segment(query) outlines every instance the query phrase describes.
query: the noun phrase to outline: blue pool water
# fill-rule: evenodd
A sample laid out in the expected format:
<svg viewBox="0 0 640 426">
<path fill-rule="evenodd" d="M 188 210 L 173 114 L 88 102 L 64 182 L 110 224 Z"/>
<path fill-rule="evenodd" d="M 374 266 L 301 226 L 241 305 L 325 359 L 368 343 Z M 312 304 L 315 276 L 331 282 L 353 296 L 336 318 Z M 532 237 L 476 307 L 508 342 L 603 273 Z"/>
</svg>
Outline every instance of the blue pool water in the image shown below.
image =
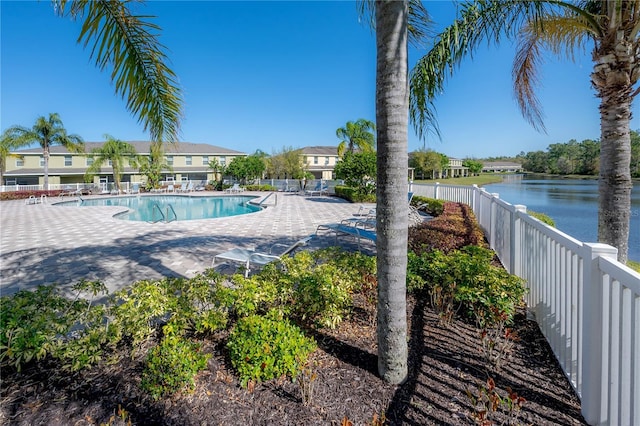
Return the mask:
<svg viewBox="0 0 640 426">
<path fill-rule="evenodd" d="M 256 197 L 248 196 L 228 196 L 198 197 L 163 195 L 159 196 L 131 196 L 81 200 L 83 202 L 73 201 L 56 204 L 63 206 L 119 206 L 127 208 L 127 212 L 117 215 L 117 218 L 125 220 L 154 222 L 162 219 L 162 215 L 171 220 L 175 219 L 180 221 L 187 220 L 216 218 L 240 215 L 259 211 L 260 207 L 249 205 L 248 201 Z"/>
</svg>

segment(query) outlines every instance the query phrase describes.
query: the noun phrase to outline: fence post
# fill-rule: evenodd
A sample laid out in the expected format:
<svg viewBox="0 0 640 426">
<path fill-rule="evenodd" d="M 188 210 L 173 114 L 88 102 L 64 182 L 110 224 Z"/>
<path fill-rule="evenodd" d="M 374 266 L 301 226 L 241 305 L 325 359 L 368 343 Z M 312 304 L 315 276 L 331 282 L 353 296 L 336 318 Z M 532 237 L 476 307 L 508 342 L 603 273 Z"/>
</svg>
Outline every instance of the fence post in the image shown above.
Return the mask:
<svg viewBox="0 0 640 426">
<path fill-rule="evenodd" d="M 440 183 L 438 182 L 436 182 L 434 186 L 434 199 L 439 199 L 439 187 Z"/>
<path fill-rule="evenodd" d="M 521 276 L 521 249 L 522 245 L 521 238 L 521 231 L 522 223 L 521 214 L 526 214 L 527 207 L 523 205 L 514 205 L 515 210 L 511 216 L 510 231 L 510 268 L 509 273 Z"/>
<path fill-rule="evenodd" d="M 589 425 L 597 425 L 608 422 L 608 381 L 608 330 L 604 330 L 605 308 L 603 302 L 604 293 L 609 290 L 603 288 L 601 275 L 599 269 L 599 257 L 617 258 L 617 249 L 608 245 L 600 243 L 584 243 L 583 284 L 583 325 L 580 335 L 582 343 L 581 348 L 583 359 L 581 374 L 582 378 L 581 407 L 582 414 Z"/>
<path fill-rule="evenodd" d="M 491 248 L 495 250 L 495 241 L 496 219 L 496 215 L 497 217 L 496 210 L 497 210 L 495 200 L 500 198 L 498 193 L 491 193 L 490 207 L 489 212 L 490 215 L 489 220 L 489 243 Z"/>
</svg>

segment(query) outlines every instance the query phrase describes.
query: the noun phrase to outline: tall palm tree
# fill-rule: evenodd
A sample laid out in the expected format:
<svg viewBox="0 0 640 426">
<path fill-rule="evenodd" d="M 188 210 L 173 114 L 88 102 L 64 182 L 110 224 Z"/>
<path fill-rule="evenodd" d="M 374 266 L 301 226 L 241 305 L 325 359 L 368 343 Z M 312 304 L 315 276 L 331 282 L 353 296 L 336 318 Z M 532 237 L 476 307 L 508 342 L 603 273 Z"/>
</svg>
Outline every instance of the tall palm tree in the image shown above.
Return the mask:
<svg viewBox="0 0 640 426">
<path fill-rule="evenodd" d="M 419 45 L 430 32 L 431 22 L 429 15 L 420 0 L 395 1 L 391 0 L 359 0 L 358 6 L 361 17 L 369 17 L 368 21 L 376 30 L 377 65 L 376 70 L 376 113 L 378 146 L 377 157 L 377 210 L 379 219 L 376 226 L 377 238 L 378 318 L 377 329 L 378 351 L 378 368 L 381 378 L 390 383 L 402 383 L 407 377 L 406 269 L 407 261 L 408 212 L 407 198 L 408 184 L 407 168 L 408 162 L 408 113 L 409 109 L 408 68 L 408 42 Z M 431 109 L 426 109 L 425 114 L 427 126 L 437 131 L 426 118 L 433 118 Z"/>
<path fill-rule="evenodd" d="M 44 181 L 43 189 L 48 191 L 48 174 L 50 147 L 57 145 L 63 146 L 72 152 L 84 152 L 84 143 L 81 137 L 75 134 L 69 135 L 63 125 L 62 121 L 57 113 L 51 113 L 48 118 L 41 116 L 37 118 L 35 124 L 30 128 L 17 125 L 7 129 L 5 134 L 14 148 L 30 145 L 37 142 L 43 149 L 44 167 Z"/>
<path fill-rule="evenodd" d="M 590 48 L 593 61 L 591 84 L 600 100 L 601 151 L 600 155 L 598 241 L 618 247 L 618 261 L 627 262 L 632 180 L 630 170 L 631 149 L 630 126 L 632 102 L 640 91 L 636 86 L 640 77 L 640 0 L 610 0 L 569 2 L 552 0 L 544 1 L 489 0 L 468 2 L 461 6 L 457 19 L 439 35 L 433 47 L 414 67 L 411 77 L 411 116 L 420 129 L 427 124 L 432 114 L 431 102 L 443 88 L 445 79 L 465 56 L 472 54 L 480 43 L 488 41 L 499 42 L 502 35 L 520 40 L 513 68 L 515 95 L 524 117 L 537 129 L 544 130 L 540 105 L 535 96 L 535 85 L 539 81 L 537 73 L 543 48 L 561 57 L 573 58 L 574 52 Z"/>
<path fill-rule="evenodd" d="M 100 172 L 102 166 L 106 163 L 111 163 L 115 187 L 120 193 L 121 189 L 121 178 L 125 165 L 125 160 L 129 160 L 130 164 L 135 167 L 138 163 L 137 159 L 138 155 L 134 146 L 129 143 L 113 138 L 112 135 L 104 135 L 106 142 L 100 147 L 94 149 L 89 156 L 93 158 L 93 162 L 88 168 L 85 174 L 86 179 Z"/>
<path fill-rule="evenodd" d="M 357 148 L 364 152 L 371 152 L 374 150 L 375 142 L 375 137 L 374 133 L 376 128 L 374 123 L 368 120 L 360 118 L 356 122 L 348 121 L 345 126 L 336 130 L 336 136 L 341 139 L 337 149 L 338 156 L 342 157 L 345 152 L 352 152 Z"/>
<path fill-rule="evenodd" d="M 378 368 L 380 376 L 387 382 L 397 384 L 403 382 L 407 376 L 407 353 L 406 282 L 408 223 L 408 208 L 407 203 L 408 181 L 407 171 L 408 159 L 408 114 L 409 100 L 408 77 L 408 22 L 409 6 L 407 1 L 376 1 L 375 8 L 377 61 L 376 72 L 376 114 L 378 147 L 377 162 L 377 261 L 378 295 L 377 331 L 378 341 Z"/>
<path fill-rule="evenodd" d="M 108 71 L 115 88 L 116 94 L 127 100 L 126 107 L 143 125 L 145 131 L 149 130 L 152 141 L 159 143 L 177 141 L 182 113 L 182 98 L 175 74 L 168 66 L 168 59 L 158 39 L 159 27 L 150 21 L 151 16 L 134 14 L 132 8 L 142 2 L 135 0 L 122 0 L 118 1 L 106 0 L 53 0 L 54 7 L 59 15 L 83 20 L 78 42 L 83 42 L 85 47 L 90 46 L 91 56 L 98 68 Z"/>
<path fill-rule="evenodd" d="M 11 151 L 12 151 L 20 147 L 15 145 L 15 139 L 11 137 L 8 131 L 4 131 L 0 137 L 0 185 L 4 185 L 4 173 L 6 170 L 6 162 L 7 158 L 11 156 Z"/>
</svg>

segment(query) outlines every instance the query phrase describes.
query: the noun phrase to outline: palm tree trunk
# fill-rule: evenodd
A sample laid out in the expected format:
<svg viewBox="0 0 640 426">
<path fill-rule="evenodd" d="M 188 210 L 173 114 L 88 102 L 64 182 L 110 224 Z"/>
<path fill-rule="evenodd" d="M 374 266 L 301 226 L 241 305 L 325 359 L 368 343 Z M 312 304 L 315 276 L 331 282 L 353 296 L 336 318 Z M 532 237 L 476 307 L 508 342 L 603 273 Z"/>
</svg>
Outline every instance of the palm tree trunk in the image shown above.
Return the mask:
<svg viewBox="0 0 640 426">
<path fill-rule="evenodd" d="M 407 174 L 408 160 L 408 113 L 409 99 L 408 94 L 407 35 L 408 1 L 376 1 L 376 35 L 377 57 L 376 88 L 376 111 L 378 150 L 377 159 L 377 253 L 378 299 L 377 331 L 378 341 L 378 368 L 381 379 L 394 384 L 402 383 L 407 377 L 407 352 L 406 283 L 407 253 L 408 212 L 407 194 L 408 190 Z"/>
<path fill-rule="evenodd" d="M 601 113 L 601 143 L 599 189 L 598 233 L 598 241 L 608 244 L 618 248 L 618 260 L 623 263 L 627 262 L 631 206 L 631 197 L 632 183 L 630 169 L 631 148 L 629 127 L 630 113 L 630 100 L 624 101 L 614 96 L 602 98 L 600 109 Z"/>
<path fill-rule="evenodd" d="M 601 141 L 599 185 L 598 241 L 618 248 L 618 260 L 623 263 L 627 262 L 631 206 L 631 197 L 632 183 L 630 170 L 631 156 L 631 148 L 630 127 L 633 80 L 631 52 L 623 47 L 628 44 L 613 37 L 606 42 L 594 53 L 594 71 L 592 75 L 592 82 L 600 99 Z"/>
<path fill-rule="evenodd" d="M 49 149 L 45 148 L 43 152 L 44 166 L 44 173 L 43 188 L 45 191 L 49 189 L 48 179 L 49 159 Z"/>
</svg>

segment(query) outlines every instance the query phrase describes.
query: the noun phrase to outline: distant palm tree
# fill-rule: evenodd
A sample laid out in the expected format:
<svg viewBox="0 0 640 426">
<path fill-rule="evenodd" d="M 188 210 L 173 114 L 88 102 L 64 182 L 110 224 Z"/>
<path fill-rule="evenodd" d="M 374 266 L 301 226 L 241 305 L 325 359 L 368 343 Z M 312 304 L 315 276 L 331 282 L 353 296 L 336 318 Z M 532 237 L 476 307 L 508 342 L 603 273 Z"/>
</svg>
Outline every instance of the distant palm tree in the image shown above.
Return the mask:
<svg viewBox="0 0 640 426">
<path fill-rule="evenodd" d="M 538 74 L 543 48 L 561 57 L 574 58 L 574 52 L 591 48 L 592 65 L 591 84 L 600 100 L 601 151 L 600 158 L 598 240 L 618 248 L 618 261 L 625 263 L 628 255 L 629 223 L 631 215 L 631 193 L 632 185 L 630 169 L 631 151 L 630 123 L 632 101 L 640 92 L 640 87 L 635 87 L 640 79 L 640 0 L 596 0 L 572 2 L 552 0 L 542 1 L 492 0 L 467 2 L 460 6 L 458 18 L 438 36 L 433 47 L 414 67 L 411 77 L 411 116 L 421 129 L 432 117 L 432 100 L 443 90 L 445 79 L 466 56 L 470 56 L 481 43 L 488 41 L 498 42 L 503 34 L 520 40 L 513 68 L 515 96 L 524 116 L 535 128 L 544 130 L 540 105 L 535 95 L 535 86 L 539 81 Z"/>
<path fill-rule="evenodd" d="M 11 156 L 11 152 L 19 147 L 15 145 L 15 140 L 11 137 L 6 130 L 0 137 L 0 185 L 4 185 L 4 173 L 6 170 L 6 162 L 7 158 Z"/>
<path fill-rule="evenodd" d="M 336 136 L 341 139 L 337 149 L 338 156 L 342 157 L 345 152 L 353 152 L 356 148 L 364 152 L 370 152 L 374 151 L 375 143 L 375 137 L 374 133 L 376 129 L 375 124 L 371 121 L 364 119 L 358 119 L 356 122 L 348 121 L 345 126 L 336 130 Z"/>
<path fill-rule="evenodd" d="M 42 147 L 44 160 L 44 184 L 43 189 L 48 191 L 48 175 L 50 148 L 52 146 L 59 145 L 63 146 L 72 152 L 84 152 L 84 142 L 80 136 L 74 134 L 68 135 L 58 114 L 53 113 L 49 115 L 48 119 L 43 116 L 38 117 L 35 124 L 30 129 L 25 127 L 16 125 L 7 129 L 4 135 L 9 140 L 7 143 L 13 146 L 14 149 L 32 144 L 37 143 Z"/>
<path fill-rule="evenodd" d="M 171 172 L 173 172 L 172 166 L 168 164 L 164 155 L 163 146 L 161 143 L 152 143 L 150 147 L 149 156 L 138 157 L 138 165 L 140 173 L 147 177 L 146 188 L 147 190 L 151 190 L 159 188 L 162 177 L 162 172 L 165 170 Z"/>
<path fill-rule="evenodd" d="M 106 163 L 111 163 L 114 181 L 116 189 L 121 192 L 121 178 L 125 165 L 126 158 L 132 166 L 136 167 L 138 162 L 137 159 L 138 155 L 133 145 L 114 138 L 108 134 L 104 136 L 106 141 L 101 147 L 93 149 L 90 155 L 93 159 L 93 163 L 88 168 L 85 174 L 86 179 L 100 172 L 102 166 Z"/>
</svg>

